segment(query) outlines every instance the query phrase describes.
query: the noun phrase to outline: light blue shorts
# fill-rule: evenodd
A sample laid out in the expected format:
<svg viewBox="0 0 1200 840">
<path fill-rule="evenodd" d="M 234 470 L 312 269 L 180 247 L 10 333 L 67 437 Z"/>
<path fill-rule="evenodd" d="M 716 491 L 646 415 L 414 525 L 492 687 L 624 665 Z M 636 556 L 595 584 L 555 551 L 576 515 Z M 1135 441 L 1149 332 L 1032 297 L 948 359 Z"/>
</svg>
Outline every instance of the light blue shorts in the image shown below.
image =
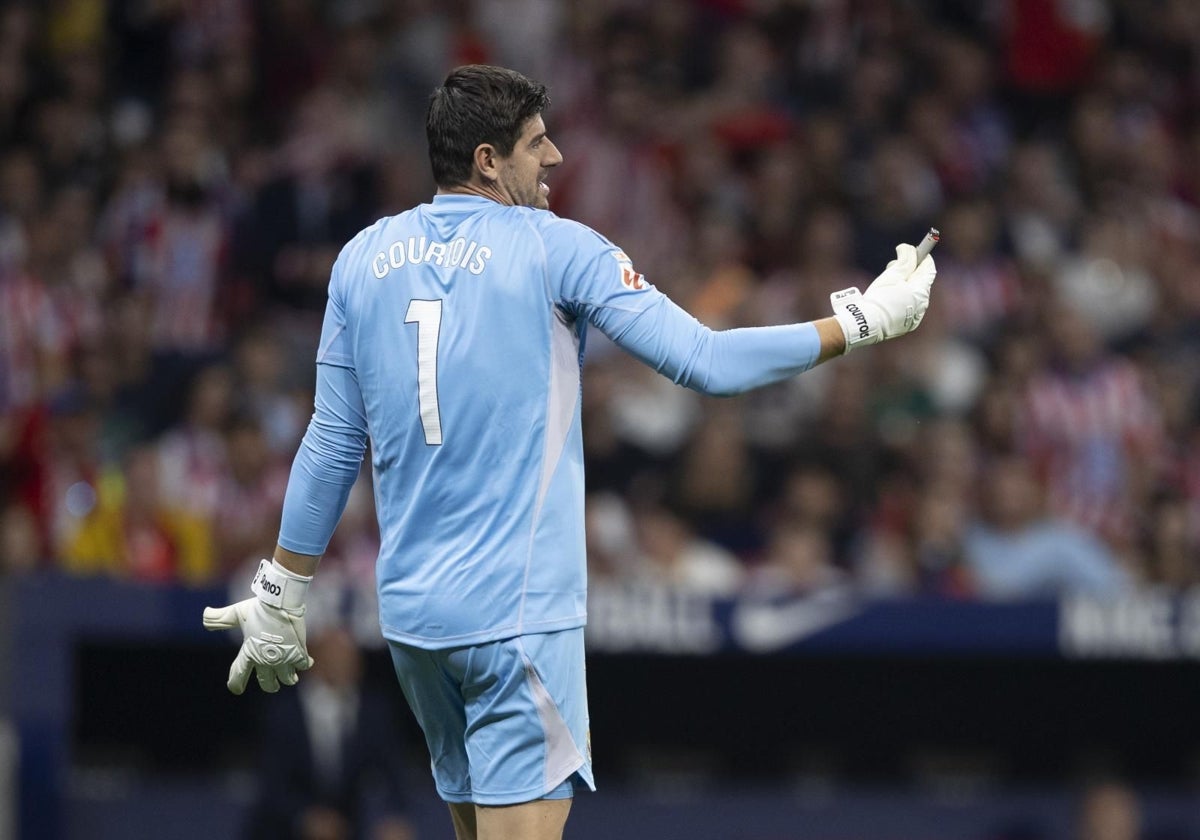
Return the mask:
<svg viewBox="0 0 1200 840">
<path fill-rule="evenodd" d="M 389 646 L 400 685 L 426 737 L 438 794 L 447 802 L 472 802 L 484 805 L 509 805 L 545 798 L 571 798 L 575 787 L 585 785 L 594 791 L 589 741 L 583 627 L 556 632 L 528 635 L 485 644 L 440 650 L 427 650 L 389 641 Z"/>
</svg>

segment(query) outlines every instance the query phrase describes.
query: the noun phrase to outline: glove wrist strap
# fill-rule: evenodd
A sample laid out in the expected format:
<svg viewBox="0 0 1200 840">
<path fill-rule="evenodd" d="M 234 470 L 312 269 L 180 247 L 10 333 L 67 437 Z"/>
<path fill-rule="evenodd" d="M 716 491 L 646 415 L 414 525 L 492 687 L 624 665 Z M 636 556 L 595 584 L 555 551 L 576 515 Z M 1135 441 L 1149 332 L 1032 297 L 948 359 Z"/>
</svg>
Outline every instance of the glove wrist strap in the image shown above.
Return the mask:
<svg viewBox="0 0 1200 840">
<path fill-rule="evenodd" d="M 879 326 L 870 322 L 867 315 L 862 293 L 855 286 L 831 294 L 830 299 L 834 314 L 846 337 L 846 353 L 858 346 L 878 343 L 883 338 Z"/>
<path fill-rule="evenodd" d="M 291 612 L 298 612 L 303 610 L 308 587 L 313 579 L 292 572 L 273 560 L 262 559 L 251 585 L 251 590 L 264 604 Z"/>
</svg>

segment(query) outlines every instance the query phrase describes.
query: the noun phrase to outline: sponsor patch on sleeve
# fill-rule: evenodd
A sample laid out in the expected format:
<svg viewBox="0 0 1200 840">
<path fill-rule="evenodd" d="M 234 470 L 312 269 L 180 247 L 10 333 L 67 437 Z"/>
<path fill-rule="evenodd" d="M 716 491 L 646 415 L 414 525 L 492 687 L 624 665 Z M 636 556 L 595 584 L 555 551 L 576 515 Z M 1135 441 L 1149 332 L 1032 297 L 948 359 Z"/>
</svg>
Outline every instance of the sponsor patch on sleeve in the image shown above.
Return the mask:
<svg viewBox="0 0 1200 840">
<path fill-rule="evenodd" d="M 622 285 L 631 290 L 638 291 L 645 289 L 648 285 L 643 275 L 634 270 L 631 259 L 622 251 L 613 251 L 612 255 L 617 262 L 620 270 L 620 278 Z"/>
</svg>

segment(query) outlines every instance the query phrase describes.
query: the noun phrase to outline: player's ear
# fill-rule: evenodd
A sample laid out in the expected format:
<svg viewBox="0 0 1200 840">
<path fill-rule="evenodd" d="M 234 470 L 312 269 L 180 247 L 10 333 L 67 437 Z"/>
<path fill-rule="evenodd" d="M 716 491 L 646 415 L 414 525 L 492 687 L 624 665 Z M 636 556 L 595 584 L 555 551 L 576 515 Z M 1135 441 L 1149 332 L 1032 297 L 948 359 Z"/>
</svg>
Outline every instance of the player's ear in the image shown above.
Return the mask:
<svg viewBox="0 0 1200 840">
<path fill-rule="evenodd" d="M 491 182 L 497 180 L 499 176 L 499 154 L 493 145 L 484 142 L 475 148 L 473 158 L 475 167 L 485 182 Z"/>
</svg>

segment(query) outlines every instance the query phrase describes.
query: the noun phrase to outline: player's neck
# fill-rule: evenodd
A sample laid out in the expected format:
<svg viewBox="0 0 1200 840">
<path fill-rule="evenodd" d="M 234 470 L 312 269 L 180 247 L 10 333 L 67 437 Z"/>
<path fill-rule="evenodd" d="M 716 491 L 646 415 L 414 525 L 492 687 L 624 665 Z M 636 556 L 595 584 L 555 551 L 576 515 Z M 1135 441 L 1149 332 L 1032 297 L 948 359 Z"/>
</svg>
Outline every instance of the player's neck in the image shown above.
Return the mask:
<svg viewBox="0 0 1200 840">
<path fill-rule="evenodd" d="M 475 195 L 492 200 L 500 204 L 510 206 L 514 203 L 506 197 L 497 187 L 489 183 L 480 184 L 480 183 L 470 182 L 451 186 L 438 188 L 437 194 L 458 194 Z"/>
</svg>

